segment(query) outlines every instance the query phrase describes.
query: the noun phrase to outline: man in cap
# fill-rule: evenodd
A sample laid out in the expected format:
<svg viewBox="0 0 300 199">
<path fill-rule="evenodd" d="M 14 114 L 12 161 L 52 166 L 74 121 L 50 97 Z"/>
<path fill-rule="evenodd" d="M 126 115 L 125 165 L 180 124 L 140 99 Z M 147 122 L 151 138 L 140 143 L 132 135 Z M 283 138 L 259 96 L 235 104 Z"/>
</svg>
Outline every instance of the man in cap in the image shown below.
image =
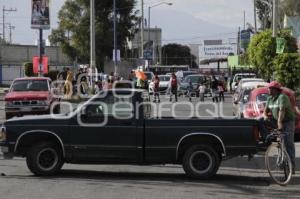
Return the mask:
<svg viewBox="0 0 300 199">
<path fill-rule="evenodd" d="M 270 96 L 268 97 L 267 101 L 263 115 L 263 121 L 267 121 L 270 120 L 269 114 L 273 114 L 271 120 L 275 122 L 274 126 L 277 126 L 277 128 L 286 134 L 285 143 L 287 151 L 291 159 L 293 167 L 293 173 L 295 173 L 295 147 L 294 142 L 295 120 L 295 114 L 292 105 L 288 96 L 282 93 L 282 89 L 280 83 L 276 81 L 273 81 L 268 84 L 269 92 Z M 260 121 L 260 129 L 262 137 L 266 139 L 267 131 L 264 125 Z"/>
</svg>

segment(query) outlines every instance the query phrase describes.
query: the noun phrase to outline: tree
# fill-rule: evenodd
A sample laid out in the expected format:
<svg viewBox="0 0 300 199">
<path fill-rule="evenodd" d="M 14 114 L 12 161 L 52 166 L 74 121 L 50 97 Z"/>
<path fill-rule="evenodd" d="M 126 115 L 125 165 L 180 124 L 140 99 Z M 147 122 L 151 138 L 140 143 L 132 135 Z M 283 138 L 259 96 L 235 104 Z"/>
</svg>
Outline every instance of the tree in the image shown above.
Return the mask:
<svg viewBox="0 0 300 199">
<path fill-rule="evenodd" d="M 259 20 L 261 25 L 261 29 L 263 30 L 271 28 L 272 24 L 272 8 L 270 5 L 272 5 L 272 0 L 264 0 L 269 2 L 269 5 L 263 2 L 259 0 L 256 0 L 255 3 Z M 284 15 L 291 16 L 296 16 L 300 15 L 300 1 L 298 0 L 279 0 L 278 4 L 279 6 L 279 15 L 278 13 L 279 19 L 279 24 L 281 24 L 281 28 L 283 27 Z"/>
<path fill-rule="evenodd" d="M 300 1 L 298 0 L 280 0 L 279 4 L 282 6 L 280 6 L 284 12 L 287 16 L 295 16 L 300 15 Z"/>
<path fill-rule="evenodd" d="M 62 50 L 70 59 L 74 61 L 76 60 L 82 63 L 89 63 L 90 55 L 90 17 L 89 0 L 66 0 L 65 3 L 59 12 L 59 25 L 57 29 L 53 30 L 49 38 L 49 39 L 52 44 L 61 46 Z M 102 66 L 106 57 L 112 57 L 113 45 L 113 1 L 109 0 L 103 0 L 99 1 L 95 1 L 95 17 L 96 45 L 96 60 L 97 64 Z M 117 0 L 118 27 L 117 30 L 118 49 L 121 49 L 122 53 L 124 50 L 127 38 L 132 38 L 136 30 L 138 22 L 137 12 L 133 11 L 135 4 L 135 0 Z"/>
<path fill-rule="evenodd" d="M 276 39 L 272 37 L 272 32 L 271 30 L 267 30 L 265 31 L 260 33 L 253 36 L 249 45 L 248 51 L 249 59 L 251 65 L 255 66 L 259 74 L 265 79 L 271 79 L 272 76 L 275 69 L 273 66 L 273 61 L 277 55 L 276 52 Z M 297 51 L 297 47 L 295 38 L 292 37 L 290 31 L 288 30 L 281 30 L 278 34 L 278 36 L 284 38 L 286 41 L 286 45 L 284 51 L 284 53 L 296 53 Z"/>
<path fill-rule="evenodd" d="M 299 54 L 295 53 L 285 53 L 279 55 L 275 58 L 274 62 L 276 73 L 276 79 L 284 85 L 289 88 L 294 90 L 300 86 L 300 75 L 299 77 L 300 69 L 300 58 Z"/>
<path fill-rule="evenodd" d="M 271 13 L 272 12 L 270 7 L 266 4 L 258 0 L 255 1 L 255 6 L 257 10 L 258 19 L 259 19 L 261 25 L 261 29 L 263 30 L 271 28 L 271 22 L 272 18 Z"/>
<path fill-rule="evenodd" d="M 189 47 L 183 45 L 177 44 L 173 43 L 175 44 L 168 44 L 163 46 L 162 49 L 162 64 L 165 65 L 189 65 L 193 68 L 197 68 L 198 66 L 196 62 L 196 58 L 195 56 L 191 54 L 191 51 Z"/>
</svg>

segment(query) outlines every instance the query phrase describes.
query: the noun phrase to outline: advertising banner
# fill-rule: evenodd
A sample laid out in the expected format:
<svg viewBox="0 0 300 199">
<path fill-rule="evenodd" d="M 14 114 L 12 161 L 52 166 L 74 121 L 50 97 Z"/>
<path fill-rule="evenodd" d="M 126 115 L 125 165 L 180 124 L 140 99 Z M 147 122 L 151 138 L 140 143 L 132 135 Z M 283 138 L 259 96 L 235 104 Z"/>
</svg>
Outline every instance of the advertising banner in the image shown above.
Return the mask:
<svg viewBox="0 0 300 199">
<path fill-rule="evenodd" d="M 49 4 L 49 0 L 32 0 L 31 21 L 31 28 L 34 29 L 50 29 L 50 21 Z"/>
<path fill-rule="evenodd" d="M 42 59 L 42 73 L 44 74 L 48 74 L 48 69 L 49 71 L 48 66 L 49 60 L 47 56 L 43 56 Z M 39 72 L 39 64 L 40 66 L 39 60 L 40 60 L 39 56 L 34 56 L 33 59 L 33 72 L 34 74 L 38 74 Z"/>
<path fill-rule="evenodd" d="M 230 55 L 235 55 L 236 53 L 236 46 L 227 44 L 223 45 L 211 45 L 205 46 L 205 45 L 200 47 L 199 52 L 199 57 L 200 59 L 215 58 L 226 58 Z"/>
</svg>

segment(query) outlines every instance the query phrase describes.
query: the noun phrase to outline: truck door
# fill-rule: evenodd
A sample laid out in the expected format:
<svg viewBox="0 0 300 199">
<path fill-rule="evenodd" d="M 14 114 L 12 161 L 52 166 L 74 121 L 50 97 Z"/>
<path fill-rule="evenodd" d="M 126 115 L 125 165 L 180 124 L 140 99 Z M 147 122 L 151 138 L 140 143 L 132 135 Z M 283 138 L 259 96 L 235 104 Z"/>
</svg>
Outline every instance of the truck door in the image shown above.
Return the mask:
<svg viewBox="0 0 300 199">
<path fill-rule="evenodd" d="M 134 115 L 133 98 L 132 96 L 129 97 L 125 95 L 114 96 L 111 92 L 105 96 L 97 98 L 87 105 L 83 107 L 74 120 L 75 121 L 71 128 L 70 137 L 73 148 L 73 157 L 80 160 L 98 161 L 127 162 L 136 162 L 137 158 L 137 122 Z"/>
</svg>

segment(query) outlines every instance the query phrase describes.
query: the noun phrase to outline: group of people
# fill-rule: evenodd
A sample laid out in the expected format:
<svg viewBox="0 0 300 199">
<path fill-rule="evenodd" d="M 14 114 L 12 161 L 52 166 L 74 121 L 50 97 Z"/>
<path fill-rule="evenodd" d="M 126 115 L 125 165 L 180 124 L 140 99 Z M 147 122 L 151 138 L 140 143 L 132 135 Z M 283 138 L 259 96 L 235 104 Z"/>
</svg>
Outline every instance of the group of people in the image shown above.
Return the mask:
<svg viewBox="0 0 300 199">
<path fill-rule="evenodd" d="M 225 91 L 224 84 L 222 81 L 218 81 L 213 75 L 212 81 L 209 86 L 208 89 L 209 88 L 212 94 L 212 101 L 215 102 L 221 101 L 225 101 L 224 93 Z M 189 99 L 189 101 L 192 101 L 192 96 L 197 94 L 195 93 L 199 93 L 199 97 L 202 102 L 204 101 L 205 94 L 207 89 L 207 87 L 205 82 L 200 82 L 198 83 L 196 91 L 195 92 L 194 86 L 191 81 L 187 82 L 189 83 L 186 90 L 186 95 Z M 172 101 L 172 97 L 175 96 L 175 100 L 177 103 L 178 99 L 178 88 L 180 84 L 180 82 L 174 73 L 172 73 L 169 83 L 169 87 L 168 89 L 170 96 L 170 102 Z M 159 83 L 160 81 L 157 75 L 154 76 L 153 82 L 154 102 L 160 102 L 159 95 Z"/>
<path fill-rule="evenodd" d="M 76 73 L 69 69 L 71 68 L 64 67 L 62 71 L 58 73 L 57 77 L 58 83 L 58 91 L 59 93 L 64 95 L 64 98 L 70 98 L 76 93 L 81 95 L 86 96 L 100 92 L 101 90 L 105 90 L 112 89 L 113 87 L 113 83 L 116 81 L 121 79 L 121 77 L 113 73 L 113 72 L 108 75 L 108 74 L 99 73 L 96 77 L 91 75 L 91 71 L 89 67 L 80 67 Z M 94 83 L 93 84 L 92 79 L 95 79 Z"/>
<path fill-rule="evenodd" d="M 170 97 L 169 99 L 171 103 L 172 101 L 173 96 L 175 96 L 175 102 L 179 101 L 178 100 L 178 96 L 177 92 L 178 90 L 179 82 L 175 74 L 173 72 L 172 74 L 169 83 L 169 91 Z M 158 75 L 155 75 L 155 76 L 153 80 L 153 94 L 154 98 L 153 102 L 160 102 L 159 87 L 160 80 L 159 79 Z"/>
</svg>

